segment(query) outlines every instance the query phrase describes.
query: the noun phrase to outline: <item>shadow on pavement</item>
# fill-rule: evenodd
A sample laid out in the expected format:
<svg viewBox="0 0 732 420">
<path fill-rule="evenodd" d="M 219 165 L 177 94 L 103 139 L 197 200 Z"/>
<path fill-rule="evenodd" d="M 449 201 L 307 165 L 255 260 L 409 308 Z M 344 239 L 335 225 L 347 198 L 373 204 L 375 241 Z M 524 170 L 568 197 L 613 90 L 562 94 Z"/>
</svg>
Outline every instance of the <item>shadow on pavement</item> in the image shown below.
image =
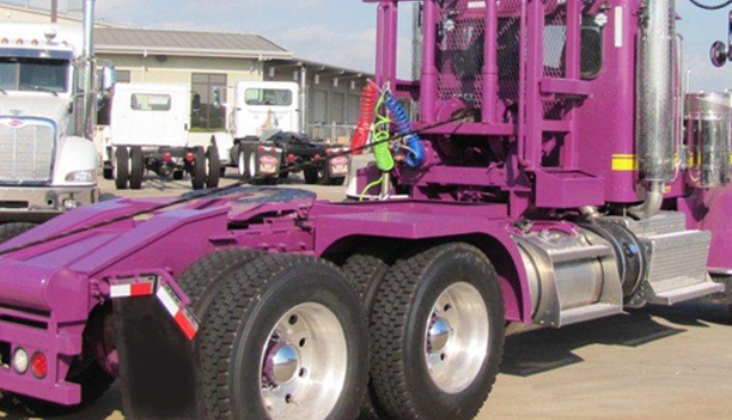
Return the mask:
<svg viewBox="0 0 732 420">
<path fill-rule="evenodd" d="M 730 314 L 725 306 L 709 304 L 698 301 L 694 301 L 671 307 L 651 306 L 625 314 L 560 329 L 548 329 L 507 337 L 501 373 L 526 377 L 571 365 L 584 360 L 573 352 L 588 345 L 598 344 L 631 347 L 636 347 L 681 333 L 690 328 L 709 328 L 709 323 L 722 324 L 729 323 Z M 665 320 L 669 325 L 660 324 L 658 318 Z"/>
</svg>

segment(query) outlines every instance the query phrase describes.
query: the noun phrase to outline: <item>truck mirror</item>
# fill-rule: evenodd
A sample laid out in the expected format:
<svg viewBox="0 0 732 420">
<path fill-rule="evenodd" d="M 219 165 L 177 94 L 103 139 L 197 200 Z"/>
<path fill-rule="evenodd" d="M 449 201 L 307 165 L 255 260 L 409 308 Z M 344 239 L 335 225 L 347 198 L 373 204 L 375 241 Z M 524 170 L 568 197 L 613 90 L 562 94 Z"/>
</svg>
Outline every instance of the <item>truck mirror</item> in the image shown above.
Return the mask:
<svg viewBox="0 0 732 420">
<path fill-rule="evenodd" d="M 201 96 L 198 92 L 194 92 L 192 96 L 192 109 L 194 113 L 198 114 L 201 110 Z"/>
<path fill-rule="evenodd" d="M 722 67 L 726 63 L 728 56 L 727 45 L 721 41 L 717 41 L 710 47 L 710 56 L 712 64 L 716 67 Z"/>
<path fill-rule="evenodd" d="M 214 108 L 218 109 L 222 107 L 221 97 L 221 93 L 219 89 L 220 88 L 214 88 L 213 93 L 214 98 L 213 99 L 213 104 Z"/>
<path fill-rule="evenodd" d="M 103 68 L 102 77 L 102 88 L 104 92 L 110 91 L 113 87 L 116 81 L 116 70 L 114 66 L 110 64 L 106 64 Z"/>
</svg>

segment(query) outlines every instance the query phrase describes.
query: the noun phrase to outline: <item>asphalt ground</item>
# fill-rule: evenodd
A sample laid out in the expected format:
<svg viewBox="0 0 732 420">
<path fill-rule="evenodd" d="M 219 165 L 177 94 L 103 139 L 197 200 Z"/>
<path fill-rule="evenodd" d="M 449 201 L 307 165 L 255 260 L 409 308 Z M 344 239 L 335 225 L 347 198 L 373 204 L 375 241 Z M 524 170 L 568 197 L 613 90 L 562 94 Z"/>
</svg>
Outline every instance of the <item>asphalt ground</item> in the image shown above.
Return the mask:
<svg viewBox="0 0 732 420">
<path fill-rule="evenodd" d="M 666 420 L 671 419 L 732 419 L 732 327 L 728 324 L 730 317 L 726 307 L 694 301 L 670 308 L 650 307 L 631 313 L 555 330 L 543 330 L 507 337 L 501 372 L 490 396 L 477 420 L 578 419 Z M 111 183 L 104 181 L 101 185 L 104 197 L 177 195 L 190 189 L 189 181 L 173 181 L 150 177 L 145 182 L 143 190 L 117 192 Z M 121 409 L 119 385 L 115 385 L 97 403 L 80 413 L 56 418 L 62 420 L 124 419 Z M 344 187 L 301 186 L 299 177 L 294 176 L 285 185 L 315 191 L 322 199 L 339 200 L 344 197 Z M 22 419 L 26 417 L 0 413 L 0 419 Z M 235 182 L 230 176 L 224 183 Z"/>
</svg>

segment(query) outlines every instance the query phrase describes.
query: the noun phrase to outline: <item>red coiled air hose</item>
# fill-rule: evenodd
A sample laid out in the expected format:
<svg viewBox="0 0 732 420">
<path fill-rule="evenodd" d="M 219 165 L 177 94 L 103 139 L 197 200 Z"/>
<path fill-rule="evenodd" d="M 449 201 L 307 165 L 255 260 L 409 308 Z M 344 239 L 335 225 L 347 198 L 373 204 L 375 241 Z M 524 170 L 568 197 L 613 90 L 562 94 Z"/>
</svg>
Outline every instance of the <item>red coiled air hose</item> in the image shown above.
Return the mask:
<svg viewBox="0 0 732 420">
<path fill-rule="evenodd" d="M 351 149 L 354 150 L 353 154 L 361 154 L 368 140 L 370 134 L 371 126 L 374 120 L 375 114 L 375 108 L 380 94 L 378 86 L 370 80 L 362 91 L 360 107 L 360 114 L 358 122 L 351 140 Z"/>
</svg>

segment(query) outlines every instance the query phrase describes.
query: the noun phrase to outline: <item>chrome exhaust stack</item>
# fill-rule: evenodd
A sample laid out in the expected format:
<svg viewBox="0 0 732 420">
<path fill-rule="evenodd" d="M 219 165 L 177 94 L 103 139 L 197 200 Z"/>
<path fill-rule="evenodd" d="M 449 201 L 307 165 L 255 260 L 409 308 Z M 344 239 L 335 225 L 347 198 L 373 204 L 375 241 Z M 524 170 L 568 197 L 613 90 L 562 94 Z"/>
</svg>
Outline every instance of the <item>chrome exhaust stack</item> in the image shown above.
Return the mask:
<svg viewBox="0 0 732 420">
<path fill-rule="evenodd" d="M 74 99 L 74 135 L 89 139 L 93 138 L 95 106 L 96 108 L 95 78 L 96 68 L 94 58 L 94 33 L 95 11 L 96 0 L 84 0 L 83 15 L 83 37 L 82 54 L 77 63 L 83 73 L 83 85 L 79 87 L 84 91 L 78 92 Z"/>
<path fill-rule="evenodd" d="M 636 86 L 636 146 L 641 179 L 645 184 L 647 195 L 646 202 L 640 206 L 630 209 L 630 213 L 641 219 L 652 217 L 659 212 L 663 199 L 663 185 L 672 180 L 675 172 L 674 143 L 676 136 L 676 125 L 675 87 L 676 83 L 674 63 L 676 28 L 675 0 L 645 0 L 644 11 L 639 18 L 641 31 L 638 46 L 638 68 Z"/>
</svg>

